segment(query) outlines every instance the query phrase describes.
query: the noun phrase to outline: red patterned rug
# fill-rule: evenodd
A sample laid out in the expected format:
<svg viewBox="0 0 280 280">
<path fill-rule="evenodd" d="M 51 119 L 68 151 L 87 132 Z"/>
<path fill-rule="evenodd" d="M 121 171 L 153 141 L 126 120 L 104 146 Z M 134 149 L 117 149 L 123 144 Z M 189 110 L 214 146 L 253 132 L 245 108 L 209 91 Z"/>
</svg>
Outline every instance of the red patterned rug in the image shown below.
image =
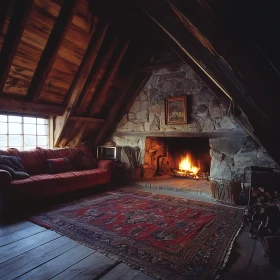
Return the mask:
<svg viewBox="0 0 280 280">
<path fill-rule="evenodd" d="M 54 230 L 70 237 L 104 253 L 109 256 L 116 258 L 155 277 L 162 279 L 214 279 L 221 271 L 227 259 L 234 240 L 241 226 L 242 218 L 242 211 L 234 208 L 182 199 L 139 191 L 130 190 L 126 188 L 93 196 L 63 205 L 31 217 L 30 221 Z"/>
</svg>

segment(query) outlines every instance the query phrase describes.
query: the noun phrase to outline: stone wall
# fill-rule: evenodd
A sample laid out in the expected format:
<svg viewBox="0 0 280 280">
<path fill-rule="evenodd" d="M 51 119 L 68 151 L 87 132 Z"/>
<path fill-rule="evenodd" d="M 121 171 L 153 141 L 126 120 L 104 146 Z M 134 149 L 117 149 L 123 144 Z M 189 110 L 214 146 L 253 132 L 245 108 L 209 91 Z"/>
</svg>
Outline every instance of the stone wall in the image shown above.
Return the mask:
<svg viewBox="0 0 280 280">
<path fill-rule="evenodd" d="M 257 166 L 273 168 L 277 168 L 277 164 L 271 159 L 264 148 L 259 146 L 249 135 L 245 137 L 225 138 L 213 139 L 209 139 L 210 147 L 211 164 L 210 173 L 211 178 L 226 179 L 237 178 L 244 175 L 244 168 L 252 166 Z M 248 178 L 245 178 L 245 181 L 248 181 Z"/>
<path fill-rule="evenodd" d="M 154 72 L 150 79 L 133 104 L 128 113 L 123 116 L 117 128 L 118 132 L 134 131 L 137 132 L 169 132 L 173 131 L 180 132 L 206 132 L 221 131 L 235 129 L 239 127 L 232 116 L 227 113 L 228 108 L 225 108 L 213 94 L 200 80 L 194 73 L 189 66 L 185 65 L 173 71 L 166 69 L 162 69 Z M 165 99 L 168 97 L 187 95 L 187 124 L 183 125 L 165 125 Z"/>
<path fill-rule="evenodd" d="M 184 65 L 173 70 L 163 69 L 155 71 L 146 85 L 134 102 L 128 113 L 123 116 L 116 130 L 118 132 L 142 132 L 147 134 L 150 132 L 166 132 L 213 133 L 218 132 L 242 130 L 230 112 L 197 77 L 188 65 Z M 267 167 L 277 167 L 274 161 L 271 159 L 263 148 L 258 146 L 250 136 L 237 137 L 231 138 L 209 139 L 211 162 L 210 177 L 221 179 L 229 179 L 238 177 L 244 174 L 244 168 L 253 165 Z M 185 94 L 187 98 L 187 124 L 181 125 L 165 125 L 165 98 L 173 96 L 180 96 Z M 146 136 L 135 137 L 129 136 L 116 136 L 112 135 L 111 139 L 121 146 L 127 145 L 134 146 L 139 146 L 143 151 L 143 164 L 147 164 L 144 159 L 144 155 Z"/>
</svg>

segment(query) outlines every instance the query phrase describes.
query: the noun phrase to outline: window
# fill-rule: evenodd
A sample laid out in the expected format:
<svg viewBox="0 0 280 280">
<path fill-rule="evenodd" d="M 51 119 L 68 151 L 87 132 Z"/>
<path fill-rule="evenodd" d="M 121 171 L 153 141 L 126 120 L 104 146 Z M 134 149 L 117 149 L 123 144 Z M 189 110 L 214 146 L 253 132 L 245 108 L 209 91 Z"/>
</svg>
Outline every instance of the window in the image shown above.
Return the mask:
<svg viewBox="0 0 280 280">
<path fill-rule="evenodd" d="M 6 115 L 0 114 L 0 149 L 4 150 L 8 148 L 16 148 L 22 150 L 26 150 L 33 149 L 37 147 L 45 148 L 49 147 L 49 120 L 44 118 Z"/>
</svg>

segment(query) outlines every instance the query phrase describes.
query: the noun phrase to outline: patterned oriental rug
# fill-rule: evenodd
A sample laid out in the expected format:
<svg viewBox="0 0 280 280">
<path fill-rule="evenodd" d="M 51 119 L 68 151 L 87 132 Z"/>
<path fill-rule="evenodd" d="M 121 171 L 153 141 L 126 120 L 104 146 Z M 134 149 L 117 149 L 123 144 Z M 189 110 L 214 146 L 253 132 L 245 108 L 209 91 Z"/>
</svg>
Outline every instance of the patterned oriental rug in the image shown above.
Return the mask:
<svg viewBox="0 0 280 280">
<path fill-rule="evenodd" d="M 56 231 L 85 244 L 109 256 L 122 261 L 157 278 L 164 279 L 214 279 L 220 274 L 227 260 L 235 238 L 241 228 L 242 220 L 242 211 L 234 208 L 167 196 L 132 190 L 125 188 L 118 190 L 96 195 L 63 205 L 31 217 L 31 221 L 38 224 Z"/>
</svg>

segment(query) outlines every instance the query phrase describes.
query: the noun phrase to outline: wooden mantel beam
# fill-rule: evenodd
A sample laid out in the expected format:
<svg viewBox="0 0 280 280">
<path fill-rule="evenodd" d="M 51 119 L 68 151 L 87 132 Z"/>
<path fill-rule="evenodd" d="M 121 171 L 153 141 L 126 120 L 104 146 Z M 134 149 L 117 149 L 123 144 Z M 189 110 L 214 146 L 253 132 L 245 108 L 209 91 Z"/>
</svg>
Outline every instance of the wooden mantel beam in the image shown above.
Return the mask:
<svg viewBox="0 0 280 280">
<path fill-rule="evenodd" d="M 12 14 L 6 35 L 5 36 L 0 55 L 0 93 L 2 93 L 15 55 L 17 48 L 24 30 L 27 18 L 32 6 L 33 0 L 21 0 L 19 1 L 14 1 L 13 9 Z"/>
<path fill-rule="evenodd" d="M 63 131 L 69 118 L 73 114 L 76 105 L 84 87 L 91 70 L 98 54 L 104 39 L 108 29 L 109 25 L 102 22 L 98 22 L 96 29 L 92 36 L 86 52 L 76 75 L 72 83 L 68 94 L 69 98 L 66 109 L 64 113 L 61 117 L 56 118 L 56 128 L 54 134 L 54 145 L 58 147 L 60 139 L 63 137 Z"/>
<path fill-rule="evenodd" d="M 53 65 L 59 49 L 73 18 L 76 0 L 69 0 L 65 1 L 56 20 L 55 24 L 52 30 L 46 45 L 41 56 L 35 72 L 33 77 L 26 97 L 26 101 L 37 102 L 37 100 L 45 83 L 45 81 Z"/>
<path fill-rule="evenodd" d="M 62 107 L 50 105 L 36 104 L 22 101 L 5 97 L 1 97 L 0 100 L 0 112 L 19 113 L 34 114 L 50 116 L 58 116 L 63 114 L 64 110 Z"/>
</svg>

